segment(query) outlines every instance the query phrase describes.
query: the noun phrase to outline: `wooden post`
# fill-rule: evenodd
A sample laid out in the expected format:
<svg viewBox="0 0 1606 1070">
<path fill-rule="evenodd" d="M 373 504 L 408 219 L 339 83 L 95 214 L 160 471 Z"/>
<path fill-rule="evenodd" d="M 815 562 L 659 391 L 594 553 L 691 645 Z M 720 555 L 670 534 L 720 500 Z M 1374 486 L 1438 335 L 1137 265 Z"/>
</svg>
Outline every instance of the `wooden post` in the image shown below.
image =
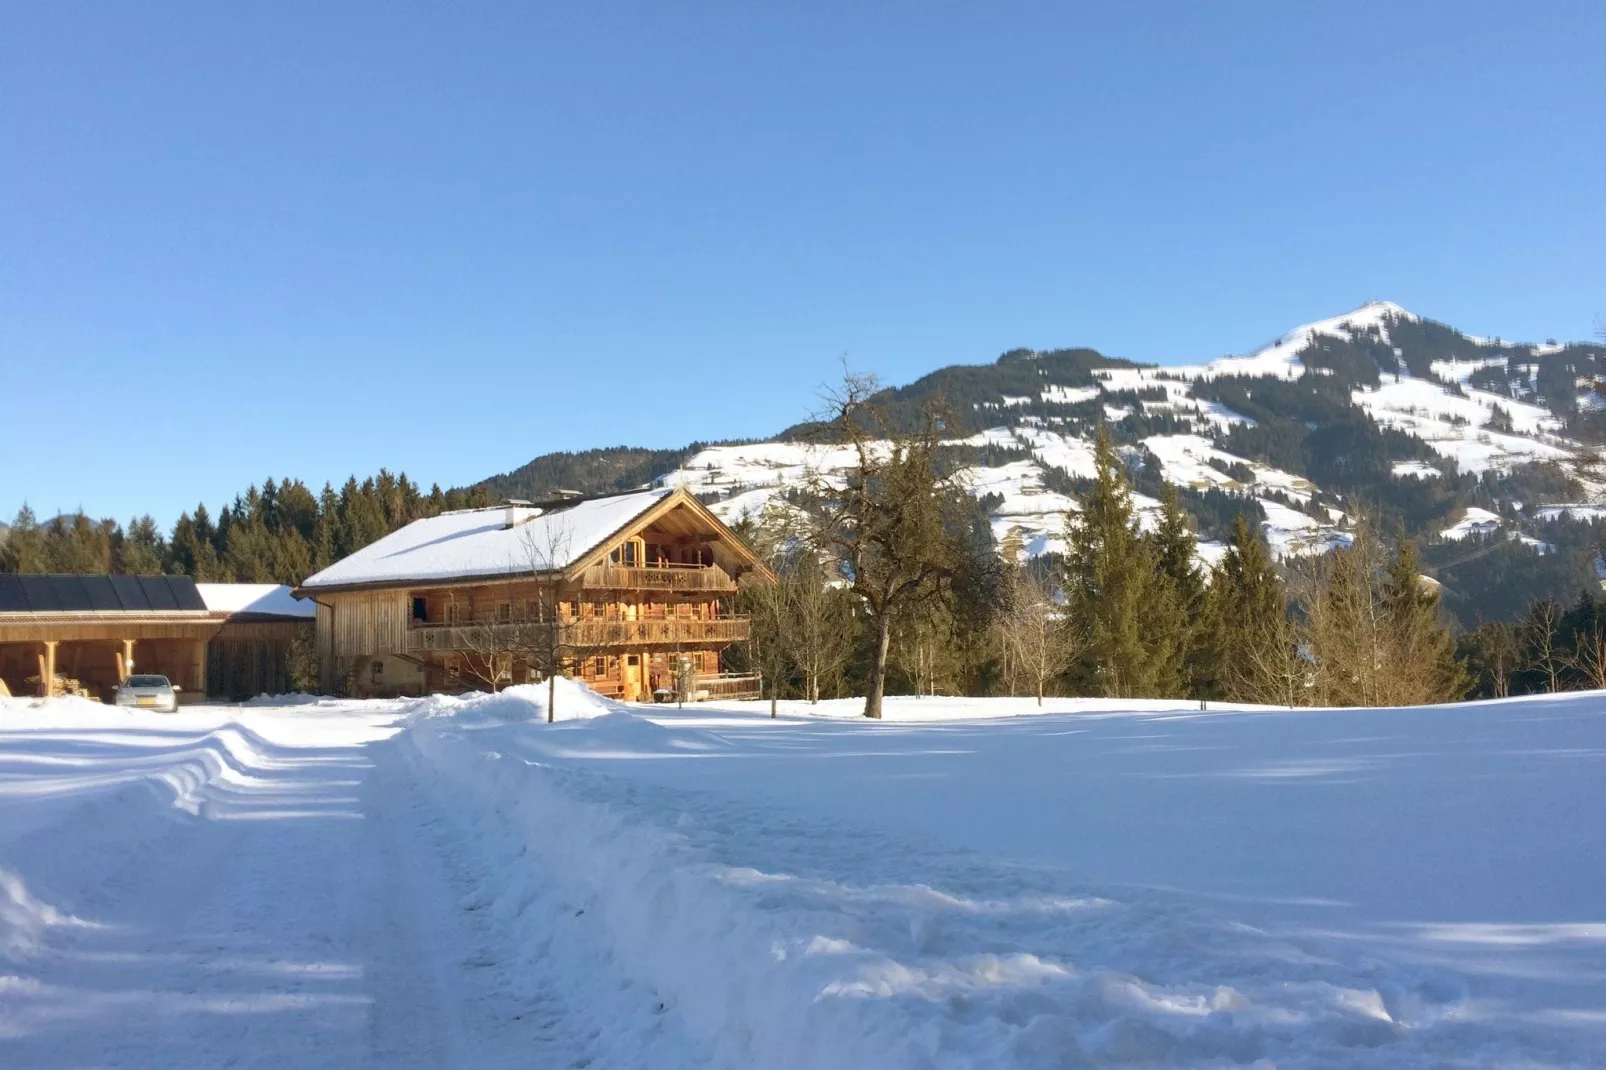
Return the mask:
<svg viewBox="0 0 1606 1070">
<path fill-rule="evenodd" d="M 189 690 L 196 695 L 198 700 L 204 697 L 205 689 L 206 639 L 196 639 L 191 664 L 190 685 Z"/>
<path fill-rule="evenodd" d="M 135 640 L 127 639 L 122 641 L 123 647 L 120 663 L 120 683 L 127 679 L 127 677 L 133 674 L 135 662 L 134 657 Z"/>
<path fill-rule="evenodd" d="M 56 649 L 59 641 L 44 641 L 45 652 L 40 658 L 41 672 L 41 684 L 42 696 L 48 698 L 54 696 L 54 679 L 56 667 Z"/>
</svg>

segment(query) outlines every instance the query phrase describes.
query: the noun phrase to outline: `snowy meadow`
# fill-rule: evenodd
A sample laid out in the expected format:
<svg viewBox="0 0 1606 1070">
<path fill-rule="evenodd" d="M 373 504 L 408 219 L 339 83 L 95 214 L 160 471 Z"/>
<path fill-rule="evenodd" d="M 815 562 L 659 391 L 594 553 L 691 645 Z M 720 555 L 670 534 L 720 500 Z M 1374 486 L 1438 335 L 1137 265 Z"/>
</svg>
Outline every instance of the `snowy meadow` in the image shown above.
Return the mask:
<svg viewBox="0 0 1606 1070">
<path fill-rule="evenodd" d="M 382 702 L 321 700 L 191 708 L 171 717 L 70 701 L 0 703 L 0 1064 L 692 1067 L 1599 1066 L 1606 1058 L 1606 695 L 1591 693 L 1416 709 L 1287 711 L 1101 700 L 889 699 L 883 723 L 858 719 L 856 702 L 760 704 L 622 708 L 565 686 L 554 725 L 545 723 L 545 689 Z"/>
</svg>

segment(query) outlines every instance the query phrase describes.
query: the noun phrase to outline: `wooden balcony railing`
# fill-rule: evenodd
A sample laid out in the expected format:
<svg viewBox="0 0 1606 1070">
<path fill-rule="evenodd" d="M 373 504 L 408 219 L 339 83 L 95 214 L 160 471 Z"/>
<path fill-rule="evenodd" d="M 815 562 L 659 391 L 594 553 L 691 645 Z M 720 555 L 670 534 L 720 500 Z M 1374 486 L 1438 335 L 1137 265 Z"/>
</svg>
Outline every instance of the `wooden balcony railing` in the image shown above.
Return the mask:
<svg viewBox="0 0 1606 1070">
<path fill-rule="evenodd" d="M 559 624 L 561 645 L 571 649 L 604 649 L 645 645 L 702 645 L 745 641 L 749 635 L 749 619 L 743 616 L 707 620 L 675 618 L 647 620 L 586 619 Z M 549 641 L 543 633 L 552 626 L 521 621 L 503 622 L 490 621 L 452 624 L 415 624 L 406 630 L 407 652 L 482 650 L 502 643 L 513 651 L 522 646 L 540 648 Z"/>
<path fill-rule="evenodd" d="M 658 590 L 682 592 L 707 592 L 732 593 L 737 590 L 737 582 L 719 566 L 679 565 L 665 565 L 642 567 L 603 564 L 591 566 L 582 572 L 582 587 L 597 589 Z"/>
<path fill-rule="evenodd" d="M 644 644 L 701 644 L 745 641 L 749 636 L 749 620 L 745 617 L 729 617 L 711 620 L 674 618 L 654 620 L 625 620 L 591 619 L 577 621 L 563 625 L 564 643 L 578 647 L 608 647 Z"/>
<path fill-rule="evenodd" d="M 723 673 L 699 677 L 696 682 L 696 691 L 699 698 L 750 699 L 762 697 L 762 679 L 758 674 L 742 673 Z"/>
</svg>

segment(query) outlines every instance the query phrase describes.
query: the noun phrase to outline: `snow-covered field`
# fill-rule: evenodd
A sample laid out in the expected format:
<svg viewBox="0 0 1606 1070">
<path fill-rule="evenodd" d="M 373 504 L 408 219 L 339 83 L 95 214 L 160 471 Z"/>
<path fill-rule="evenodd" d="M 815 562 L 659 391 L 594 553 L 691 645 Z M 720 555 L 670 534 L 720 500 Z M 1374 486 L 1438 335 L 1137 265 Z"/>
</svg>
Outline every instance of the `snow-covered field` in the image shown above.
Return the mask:
<svg viewBox="0 0 1606 1070">
<path fill-rule="evenodd" d="M 857 703 L 786 704 L 773 722 L 762 703 L 625 709 L 565 687 L 556 725 L 544 724 L 543 690 L 518 688 L 496 697 L 195 707 L 173 717 L 125 712 L 73 700 L 0 702 L 0 1066 L 1110 1067 L 1123 1066 L 1600 1067 L 1606 1047 L 1606 700 L 1601 693 L 1414 710 L 1201 710 L 1179 703 L 893 698 L 882 724 L 856 718 Z"/>
</svg>

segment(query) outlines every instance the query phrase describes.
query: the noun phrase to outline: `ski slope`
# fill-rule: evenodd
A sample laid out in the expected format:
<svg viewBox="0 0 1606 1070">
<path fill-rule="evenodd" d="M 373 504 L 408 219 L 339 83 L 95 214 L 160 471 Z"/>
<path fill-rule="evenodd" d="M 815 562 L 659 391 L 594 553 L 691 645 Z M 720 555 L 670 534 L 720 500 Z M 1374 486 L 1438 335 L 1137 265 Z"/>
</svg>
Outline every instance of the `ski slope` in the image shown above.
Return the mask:
<svg viewBox="0 0 1606 1070">
<path fill-rule="evenodd" d="M 555 725 L 545 724 L 544 690 L 391 702 L 311 701 L 191 708 L 166 718 L 70 701 L 0 701 L 0 1066 L 901 1067 L 1599 1067 L 1606 1040 L 1606 697 L 1598 693 L 1413 710 L 1200 710 L 1185 703 L 891 698 L 885 723 L 863 722 L 853 701 L 785 705 L 773 721 L 762 703 L 626 709 L 564 686 Z"/>
</svg>

